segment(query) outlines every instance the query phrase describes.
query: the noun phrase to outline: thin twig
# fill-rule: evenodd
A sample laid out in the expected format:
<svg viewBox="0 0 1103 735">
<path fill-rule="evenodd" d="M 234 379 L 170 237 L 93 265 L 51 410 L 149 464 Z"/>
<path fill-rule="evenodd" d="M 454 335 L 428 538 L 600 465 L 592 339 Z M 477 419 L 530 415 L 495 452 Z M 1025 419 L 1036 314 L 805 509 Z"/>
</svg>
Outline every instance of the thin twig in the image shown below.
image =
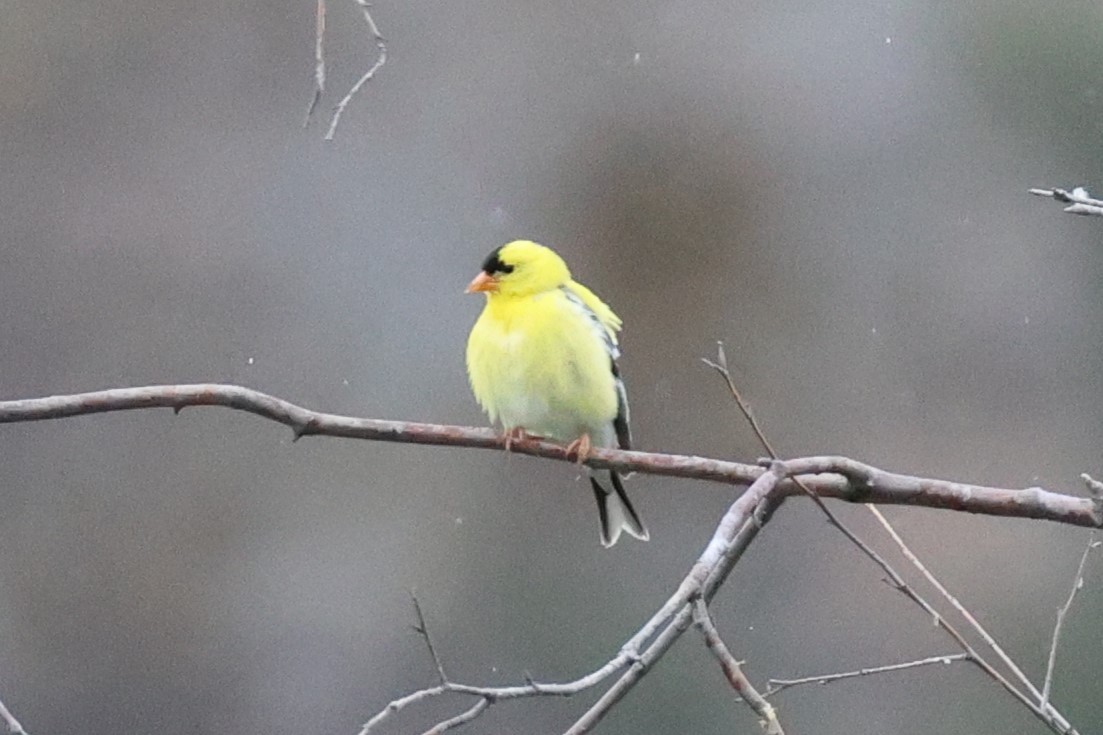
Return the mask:
<svg viewBox="0 0 1103 735">
<path fill-rule="evenodd" d="M 326 27 L 326 0 L 317 0 L 316 13 L 316 30 L 314 88 L 303 123 L 303 127 L 307 126 L 313 113 L 322 97 L 325 89 L 326 65 L 324 51 L 324 39 Z"/>
<path fill-rule="evenodd" d="M 735 691 L 761 718 L 766 735 L 785 735 L 774 708 L 754 686 L 744 674 L 741 665 L 731 653 L 722 639 L 712 619 L 705 601 L 701 597 L 694 601 L 693 620 L 705 639 L 706 645 L 717 659 L 725 676 Z"/>
<path fill-rule="evenodd" d="M 888 577 L 891 585 L 931 615 L 937 626 L 941 627 L 962 649 L 972 661 L 1055 732 L 1071 735 L 1075 731 L 1064 717 L 1051 706 L 1040 706 L 1020 690 L 983 658 L 953 626 L 943 619 L 933 606 L 905 581 L 901 575 L 882 557 L 839 520 L 827 507 L 819 495 L 798 478 L 803 473 L 795 471 L 793 481 L 817 506 L 832 525 L 878 566 Z M 777 455 L 735 384 L 728 367 L 722 343 L 718 343 L 718 358 L 716 362 L 704 359 L 705 363 L 718 372 L 725 381 L 733 397 L 765 449 L 776 459 Z M 991 641 L 994 650 L 1018 672 L 1017 668 L 995 643 Z M 881 515 L 875 511 L 887 528 L 895 535 L 895 531 Z M 974 626 L 983 632 L 978 623 L 961 607 Z M 916 557 L 912 554 L 913 563 L 924 569 Z M 1025 681 L 1032 694 L 1036 692 L 1031 683 Z M 939 587 L 933 576 L 928 577 Z"/>
<path fill-rule="evenodd" d="M 483 697 L 467 710 L 451 718 L 445 720 L 439 723 L 425 732 L 424 735 L 439 735 L 444 732 L 471 722 L 484 712 L 491 705 L 491 701 L 488 697 Z"/>
<path fill-rule="evenodd" d="M 23 727 L 2 701 L 0 701 L 0 718 L 5 722 L 8 732 L 12 735 L 28 735 Z"/>
<path fill-rule="evenodd" d="M 372 66 L 350 89 L 337 105 L 334 110 L 329 127 L 325 136 L 325 140 L 329 141 L 333 140 L 342 114 L 352 99 L 366 83 L 372 79 L 377 71 L 386 63 L 387 55 L 386 40 L 382 35 L 370 12 L 370 4 L 365 0 L 355 0 L 361 9 L 366 22 L 375 42 L 378 54 L 375 62 Z"/>
<path fill-rule="evenodd" d="M 772 446 L 753 413 L 749 404 L 745 399 L 735 383 L 728 366 L 723 341 L 717 341 L 717 361 L 712 361 L 706 358 L 701 358 L 702 362 L 712 368 L 724 379 L 730 392 L 741 412 L 745 417 L 761 445 L 773 459 L 777 459 L 779 455 Z"/>
<path fill-rule="evenodd" d="M 423 637 L 437 671 L 441 685 L 447 685 L 449 681 L 445 673 L 442 662 L 437 652 L 429 632 L 420 603 L 414 591 L 412 589 L 410 592 L 418 622 L 413 629 Z"/>
<path fill-rule="evenodd" d="M 474 718 L 492 703 L 512 699 L 545 696 L 569 696 L 595 687 L 616 674 L 622 675 L 604 694 L 567 732 L 576 735 L 587 732 L 632 688 L 669 649 L 692 622 L 692 599 L 699 597 L 709 600 L 768 518 L 771 510 L 785 498 L 778 491 L 780 482 L 789 472 L 782 463 L 775 463 L 774 467 L 765 471 L 732 505 L 719 524 L 711 540 L 667 602 L 623 645 L 618 653 L 601 667 L 588 675 L 564 683 L 540 683 L 527 676 L 525 685 L 500 687 L 470 686 L 449 681 L 420 690 L 391 701 L 363 726 L 360 735 L 366 735 L 382 722 L 407 707 L 449 693 L 471 696 L 486 700 L 487 704 L 472 714 L 475 706 L 459 716 Z"/>
<path fill-rule="evenodd" d="M 775 463 L 736 500 L 722 519 L 709 543 L 671 598 L 628 642 L 622 650 L 636 651 L 641 649 L 659 625 L 656 621 L 669 619 L 662 630 L 613 685 L 563 735 L 582 735 L 591 731 L 671 647 L 692 622 L 692 600 L 699 596 L 708 603 L 713 597 L 782 499 L 776 494 L 781 482 L 793 472 L 785 463 Z"/>
<path fill-rule="evenodd" d="M 1075 578 L 1066 601 L 1058 611 L 1054 628 L 1047 663 L 1047 667 L 1040 702 L 1043 708 L 1048 708 L 1051 692 L 1058 644 L 1064 620 L 1068 613 L 1078 592 L 1084 586 L 1084 570 L 1090 552 L 1100 544 L 1096 541 L 1094 528 L 1089 534 L 1088 542 L 1080 559 Z"/>
<path fill-rule="evenodd" d="M 1043 189 L 1031 188 L 1028 193 L 1038 196 L 1050 197 L 1058 201 L 1071 205 L 1064 208 L 1064 212 L 1073 214 L 1095 216 L 1103 216 L 1103 201 L 1091 197 L 1084 187 L 1076 187 L 1071 192 L 1061 189 Z"/>
<path fill-rule="evenodd" d="M 969 656 L 965 652 L 932 657 L 896 664 L 864 668 L 852 671 L 791 679 L 770 679 L 768 683 L 769 687 L 763 696 L 770 697 L 788 688 L 808 684 L 819 684 L 824 685 L 841 680 L 903 670 L 937 664 L 950 664 L 957 662 L 969 661 Z"/>
<path fill-rule="evenodd" d="M 875 506 L 867 504 L 867 508 L 881 524 L 905 557 L 949 603 L 976 631 L 997 656 L 1036 699 L 1041 700 L 1040 692 L 1014 661 L 962 603 L 937 579 L 908 546 L 896 530 Z"/>
<path fill-rule="evenodd" d="M 366 722 L 360 731 L 360 735 L 367 735 L 384 721 L 407 707 L 450 693 L 476 697 L 489 703 L 533 697 L 568 697 L 596 686 L 613 674 L 631 664 L 627 653 L 617 656 L 592 673 L 568 682 L 535 682 L 530 679 L 525 685 L 492 687 L 488 686 L 475 686 L 451 682 L 425 688 L 392 700 Z"/>
</svg>

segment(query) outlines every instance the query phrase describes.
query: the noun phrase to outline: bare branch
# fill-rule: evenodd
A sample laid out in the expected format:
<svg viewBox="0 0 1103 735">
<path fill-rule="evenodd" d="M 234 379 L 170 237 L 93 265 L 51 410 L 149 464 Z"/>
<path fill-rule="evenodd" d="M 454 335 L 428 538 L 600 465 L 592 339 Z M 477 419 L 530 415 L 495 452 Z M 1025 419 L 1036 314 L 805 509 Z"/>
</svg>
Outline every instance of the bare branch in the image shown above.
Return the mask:
<svg viewBox="0 0 1103 735">
<path fill-rule="evenodd" d="M 690 625 L 692 620 L 692 600 L 699 597 L 709 602 L 784 496 L 774 495 L 782 481 L 792 473 L 785 463 L 775 462 L 733 504 L 722 519 L 709 543 L 676 591 L 660 609 L 628 642 L 621 650 L 638 651 L 659 627 L 664 628 L 601 698 L 566 731 L 564 735 L 581 735 L 592 730 L 665 653 Z"/>
<path fill-rule="evenodd" d="M 693 599 L 710 601 L 769 517 L 787 497 L 804 493 L 854 502 L 916 505 L 995 515 L 1045 519 L 1095 528 L 1103 524 L 1099 498 L 1079 498 L 1035 488 L 1016 490 L 978 486 L 889 473 L 845 457 L 809 457 L 773 462 L 767 467 L 689 456 L 595 449 L 586 464 L 593 468 L 693 478 L 749 486 L 725 514 L 708 545 L 674 593 L 609 662 L 592 673 L 571 682 L 547 684 L 533 682 L 511 687 L 477 687 L 448 682 L 395 699 L 364 725 L 363 733 L 405 707 L 449 692 L 487 700 L 451 720 L 451 728 L 474 719 L 492 703 L 506 699 L 536 696 L 567 696 L 594 686 L 617 673 L 621 676 L 567 732 L 571 735 L 589 732 L 664 654 L 692 623 Z M 0 423 L 46 420 L 112 411 L 162 407 L 178 411 L 189 406 L 221 406 L 249 412 L 291 427 L 296 436 L 323 435 L 370 440 L 503 450 L 506 438 L 488 429 L 347 417 L 311 411 L 283 400 L 239 386 L 202 384 L 152 386 L 24 400 L 0 401 Z M 1051 707 L 1041 708 L 995 670 L 867 545 L 858 546 L 886 572 L 894 587 L 921 606 L 954 638 L 973 661 L 1057 733 L 1075 733 Z M 512 444 L 513 452 L 574 463 L 562 445 L 526 439 Z"/>
<path fill-rule="evenodd" d="M 729 369 L 723 342 L 717 341 L 717 361 L 714 362 L 705 358 L 701 358 L 703 363 L 714 369 L 726 383 L 729 390 L 737 405 L 749 424 L 760 443 L 770 456 L 775 459 L 780 455 L 775 451 L 753 413 L 749 404 L 745 399 L 735 383 Z"/>
<path fill-rule="evenodd" d="M 692 622 L 692 599 L 701 598 L 709 601 L 768 517 L 770 510 L 783 500 L 783 495 L 771 496 L 787 472 L 781 462 L 776 467 L 763 473 L 733 504 L 720 523 L 712 539 L 670 598 L 621 648 L 616 655 L 596 671 L 573 681 L 562 683 L 539 683 L 527 678 L 526 685 L 507 687 L 483 687 L 460 684 L 450 681 L 412 693 L 389 703 L 364 725 L 360 735 L 366 735 L 384 720 L 408 706 L 448 693 L 477 697 L 488 702 L 477 710 L 473 707 L 458 717 L 470 717 L 459 724 L 474 718 L 492 703 L 504 700 L 539 696 L 569 696 L 597 686 L 612 676 L 623 672 L 604 694 L 567 732 L 576 735 L 590 731 L 669 649 Z"/>
<path fill-rule="evenodd" d="M 764 696 L 769 697 L 791 687 L 810 684 L 817 684 L 824 685 L 841 680 L 903 670 L 937 664 L 949 665 L 955 662 L 968 661 L 970 656 L 966 653 L 959 653 L 927 658 L 896 664 L 865 668 L 852 671 L 791 679 L 770 679 L 768 683 L 769 687 Z"/>
<path fill-rule="evenodd" d="M 325 140 L 329 141 L 333 140 L 342 114 L 353 98 L 367 82 L 371 80 L 379 69 L 386 63 L 387 56 L 386 41 L 379 30 L 370 12 L 370 4 L 365 0 L 355 0 L 361 9 L 370 32 L 374 39 L 378 54 L 376 60 L 370 69 L 352 86 L 347 94 L 343 97 L 334 110 L 329 127 L 325 136 Z"/>
<path fill-rule="evenodd" d="M 460 714 L 439 723 L 424 733 L 424 735 L 439 735 L 447 730 L 455 728 L 472 721 L 484 712 L 489 706 L 491 702 L 490 698 L 483 697 L 476 702 L 472 707 Z"/>
<path fill-rule="evenodd" d="M 12 735 L 27 735 L 27 734 L 20 722 L 14 716 L 1 700 L 0 702 L 0 717 L 6 725 L 8 732 Z"/>
<path fill-rule="evenodd" d="M 1037 698 L 1040 694 L 1034 685 L 990 634 L 958 599 L 950 593 L 918 558 L 895 529 L 875 506 L 867 505 L 867 507 L 882 524 L 891 538 L 905 556 L 940 594 L 951 604 L 980 635 L 985 642 L 997 655 L 1012 672 L 1031 692 Z"/>
<path fill-rule="evenodd" d="M 326 66 L 324 52 L 324 41 L 326 22 L 326 0 L 317 0 L 316 13 L 315 64 L 314 89 L 303 123 L 303 127 L 307 126 L 313 113 L 322 97 L 325 89 Z"/>
<path fill-rule="evenodd" d="M 911 587 L 891 565 L 836 517 L 817 494 L 798 477 L 793 477 L 792 482 L 812 500 L 835 528 L 884 571 L 895 588 L 931 615 L 933 620 L 966 652 L 968 659 L 977 665 L 1057 733 L 1071 733 L 1075 732 L 1065 718 L 1054 708 L 1043 703 L 1039 706 L 1009 681 L 973 649 L 964 637 L 937 612 L 934 607 Z M 946 597 L 959 609 L 1007 664 L 1021 679 L 1039 701 L 1038 692 L 1013 662 L 968 612 L 938 582 L 906 547 L 887 519 L 871 504 L 867 506 L 905 551 L 909 558 Z M 735 384 L 728 368 L 722 342 L 719 342 L 717 362 L 702 360 L 718 372 L 725 381 L 731 394 L 764 448 L 776 459 L 777 455 Z M 1093 491 L 1093 501 L 1098 512 L 1099 508 L 1099 494 Z M 795 470 L 794 475 L 804 474 Z"/>
<path fill-rule="evenodd" d="M 1051 682 L 1057 642 L 1063 618 L 1071 604 L 1079 585 L 1082 585 L 1082 575 L 1085 561 L 1094 541 L 1094 530 L 1083 555 L 1073 589 L 1065 606 L 1059 611 L 1051 648 L 1045 684 L 1041 693 L 1014 661 L 970 612 L 956 597 L 949 592 L 918 558 L 880 511 L 872 505 L 866 506 L 881 523 L 905 556 L 924 576 L 928 581 L 963 617 L 977 632 L 998 657 L 1027 689 L 1037 703 L 1037 708 L 1031 707 L 1032 711 L 1056 731 L 1062 733 L 1072 733 L 1076 732 L 1064 716 L 1049 703 L 1049 687 Z"/>
<path fill-rule="evenodd" d="M 313 411 L 272 396 L 239 386 L 219 384 L 161 385 L 0 402 L 0 424 L 55 419 L 105 412 L 168 407 L 178 411 L 190 406 L 219 406 L 252 413 L 291 427 L 296 437 L 321 435 L 365 440 L 503 450 L 506 440 L 491 429 L 350 417 Z M 1042 519 L 1086 527 L 1103 527 L 1103 512 L 1094 500 L 1048 491 L 1041 488 L 1011 489 L 980 486 L 887 472 L 846 457 L 822 456 L 787 461 L 804 484 L 821 498 L 833 498 L 850 502 L 911 505 L 999 516 Z M 760 466 L 700 457 L 595 448 L 585 463 L 589 467 L 720 482 L 735 485 L 750 485 L 767 471 Z M 542 441 L 513 442 L 511 452 L 573 463 L 577 460 L 563 445 Z M 804 493 L 790 479 L 781 484 L 779 491 L 785 497 Z"/>
<path fill-rule="evenodd" d="M 761 719 L 766 735 L 784 735 L 784 731 L 778 720 L 776 711 L 756 689 L 742 671 L 741 665 L 730 652 L 721 637 L 712 619 L 705 601 L 698 597 L 694 602 L 693 615 L 694 622 L 702 633 L 708 648 L 719 661 L 721 668 L 732 687 L 741 698 L 754 709 Z"/>
<path fill-rule="evenodd" d="M 437 671 L 441 685 L 447 685 L 449 681 L 445 673 L 442 662 L 437 652 L 430 635 L 420 603 L 415 593 L 411 590 L 411 596 L 415 609 L 418 622 L 413 629 L 424 638 L 429 652 Z"/>
<path fill-rule="evenodd" d="M 1080 559 L 1075 578 L 1066 601 L 1058 611 L 1048 657 L 1046 673 L 1040 698 L 1040 702 L 1043 709 L 1049 707 L 1049 703 L 1055 666 L 1057 648 L 1064 620 L 1070 609 L 1078 592 L 1084 586 L 1084 570 L 1089 555 L 1092 550 L 1099 546 L 1099 542 L 1095 541 L 1095 533 L 1094 529 L 1090 532 L 1087 544 Z"/>
<path fill-rule="evenodd" d="M 1039 189 L 1033 188 L 1028 191 L 1033 195 L 1053 198 L 1057 201 L 1070 204 L 1062 210 L 1067 213 L 1092 216 L 1103 216 L 1103 200 L 1093 199 L 1083 187 L 1077 187 L 1071 192 L 1061 189 Z"/>
</svg>

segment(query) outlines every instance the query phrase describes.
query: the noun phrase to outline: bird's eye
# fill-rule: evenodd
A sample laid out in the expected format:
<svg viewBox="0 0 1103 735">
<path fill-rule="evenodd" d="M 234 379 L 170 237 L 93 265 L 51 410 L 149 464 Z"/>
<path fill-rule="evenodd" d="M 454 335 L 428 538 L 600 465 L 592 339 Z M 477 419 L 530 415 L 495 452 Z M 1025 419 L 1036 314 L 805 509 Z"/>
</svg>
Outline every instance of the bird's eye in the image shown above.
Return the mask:
<svg viewBox="0 0 1103 735">
<path fill-rule="evenodd" d="M 514 266 L 502 262 L 499 256 L 500 250 L 496 250 L 482 263 L 482 270 L 491 275 L 503 273 L 512 273 L 514 270 Z"/>
</svg>

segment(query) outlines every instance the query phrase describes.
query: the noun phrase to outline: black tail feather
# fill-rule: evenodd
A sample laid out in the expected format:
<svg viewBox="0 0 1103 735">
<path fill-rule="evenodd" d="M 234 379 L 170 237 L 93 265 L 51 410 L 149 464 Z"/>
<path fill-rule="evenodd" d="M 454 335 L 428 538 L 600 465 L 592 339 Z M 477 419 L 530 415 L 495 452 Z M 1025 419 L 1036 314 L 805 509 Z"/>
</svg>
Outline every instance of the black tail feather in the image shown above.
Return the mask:
<svg viewBox="0 0 1103 735">
<path fill-rule="evenodd" d="M 604 546 L 609 547 L 616 543 L 622 530 L 641 540 L 649 540 L 649 533 L 631 503 L 624 488 L 619 474 L 611 470 L 609 474 L 615 495 L 600 484 L 591 475 L 590 480 L 598 506 L 601 525 L 601 541 Z"/>
</svg>

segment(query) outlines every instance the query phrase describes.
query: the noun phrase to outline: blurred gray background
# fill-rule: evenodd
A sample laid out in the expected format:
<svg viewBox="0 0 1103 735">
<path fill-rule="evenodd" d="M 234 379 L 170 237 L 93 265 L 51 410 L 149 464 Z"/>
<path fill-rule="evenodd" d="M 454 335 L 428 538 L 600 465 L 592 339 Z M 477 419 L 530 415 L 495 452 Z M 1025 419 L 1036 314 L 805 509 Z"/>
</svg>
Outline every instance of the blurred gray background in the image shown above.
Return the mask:
<svg viewBox="0 0 1103 735">
<path fill-rule="evenodd" d="M 330 92 L 310 128 L 300 127 L 313 72 L 314 2 L 13 2 L 4 3 L 0 25 L 0 398 L 18 398 L 151 383 L 221 381 L 244 384 L 322 411 L 482 425 L 463 373 L 464 339 L 482 304 L 462 290 L 492 247 L 521 236 L 552 244 L 625 321 L 623 364 L 640 448 L 750 460 L 761 454 L 718 380 L 698 361 L 724 339 L 737 379 L 784 453 L 845 453 L 889 469 L 984 483 L 1079 492 L 1078 472 L 1098 472 L 1103 424 L 1103 225 L 1026 194 L 1028 186 L 1103 186 L 1101 88 L 1103 8 L 1093 2 L 718 2 L 377 2 L 373 14 L 389 42 L 390 61 L 349 108 L 334 143 L 321 141 L 330 107 L 376 55 L 354 2 L 330 1 Z M 287 428 L 222 409 L 138 412 L 0 427 L 0 695 L 33 733 L 350 733 L 391 698 L 435 681 L 408 599 L 416 588 L 450 674 L 471 684 L 574 677 L 601 665 L 675 587 L 736 492 L 723 486 L 638 476 L 630 487 L 654 540 L 601 549 L 591 494 L 571 466 L 494 453 L 311 438 L 292 445 Z M 755 681 L 897 662 L 955 649 L 805 502 L 792 501 L 759 538 L 714 605 L 720 629 Z M 901 533 L 1039 680 L 1056 608 L 1066 595 L 1087 531 L 1052 524 L 888 508 Z M 792 733 L 1044 733 L 1032 717 L 972 667 L 939 668 L 783 693 L 776 702 Z M 758 731 L 695 636 L 687 637 L 601 727 L 605 733 L 721 733 Z M 1098 728 L 1102 575 L 1090 570 L 1059 661 L 1055 701 L 1085 733 Z M 559 732 L 596 697 L 496 705 L 470 732 Z M 417 732 L 458 709 L 455 701 L 405 713 L 383 732 Z M 838 505 L 839 513 L 895 560 L 864 508 Z"/>
</svg>

